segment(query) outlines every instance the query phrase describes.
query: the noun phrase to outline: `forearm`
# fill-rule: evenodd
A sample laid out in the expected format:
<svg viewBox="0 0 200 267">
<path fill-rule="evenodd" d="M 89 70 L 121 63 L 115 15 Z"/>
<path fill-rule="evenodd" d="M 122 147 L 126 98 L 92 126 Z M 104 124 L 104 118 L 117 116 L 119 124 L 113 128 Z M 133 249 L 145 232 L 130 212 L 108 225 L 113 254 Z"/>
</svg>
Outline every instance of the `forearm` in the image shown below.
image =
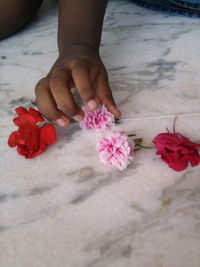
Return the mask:
<svg viewBox="0 0 200 267">
<path fill-rule="evenodd" d="M 107 0 L 59 0 L 58 4 L 59 6 L 59 16 L 58 39 L 58 44 L 59 52 L 62 53 L 69 47 L 76 45 L 84 45 L 92 47 L 98 50 L 99 48 L 101 37 L 102 28 L 105 11 L 107 3 Z"/>
</svg>

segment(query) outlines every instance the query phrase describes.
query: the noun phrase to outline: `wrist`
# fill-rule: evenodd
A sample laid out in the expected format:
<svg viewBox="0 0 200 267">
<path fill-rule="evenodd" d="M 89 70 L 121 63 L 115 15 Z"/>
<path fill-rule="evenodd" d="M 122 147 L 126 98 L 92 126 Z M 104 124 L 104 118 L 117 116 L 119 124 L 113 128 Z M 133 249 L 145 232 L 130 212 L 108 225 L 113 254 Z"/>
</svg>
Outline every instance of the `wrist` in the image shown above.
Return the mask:
<svg viewBox="0 0 200 267">
<path fill-rule="evenodd" d="M 99 47 L 97 47 L 93 45 L 87 43 L 71 42 L 72 43 L 68 43 L 61 47 L 59 47 L 59 56 L 62 56 L 67 54 L 76 53 L 86 53 L 84 54 L 90 53 L 90 54 L 92 53 L 96 55 L 99 55 Z"/>
</svg>

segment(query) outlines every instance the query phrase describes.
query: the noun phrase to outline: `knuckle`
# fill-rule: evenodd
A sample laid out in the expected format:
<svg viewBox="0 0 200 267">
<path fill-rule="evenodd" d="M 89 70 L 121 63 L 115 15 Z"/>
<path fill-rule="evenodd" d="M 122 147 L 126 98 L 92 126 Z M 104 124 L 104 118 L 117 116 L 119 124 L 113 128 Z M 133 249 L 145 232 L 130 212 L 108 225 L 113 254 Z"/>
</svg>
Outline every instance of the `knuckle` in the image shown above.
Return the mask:
<svg viewBox="0 0 200 267">
<path fill-rule="evenodd" d="M 52 77 L 51 79 L 50 77 L 50 81 L 49 84 L 50 88 L 56 90 L 60 88 L 63 88 L 64 84 L 63 80 L 60 78 L 56 77 Z"/>
<path fill-rule="evenodd" d="M 80 94 L 82 98 L 84 98 L 88 99 L 94 97 L 95 91 L 96 90 L 92 87 L 93 86 L 88 84 L 86 87 L 86 85 L 82 85 L 82 87 L 80 91 Z"/>
<path fill-rule="evenodd" d="M 103 92 L 104 90 L 104 97 L 110 99 L 114 98 L 113 97 L 112 91 L 109 86 L 108 84 L 104 89 Z"/>
<path fill-rule="evenodd" d="M 109 97 L 112 96 L 112 92 L 109 86 L 108 85 L 105 89 L 105 95 Z"/>
<path fill-rule="evenodd" d="M 61 107 L 61 110 L 69 116 L 71 117 L 72 116 L 76 115 L 78 110 L 79 109 L 75 106 L 77 105 L 69 104 L 68 106 L 64 105 Z"/>
<path fill-rule="evenodd" d="M 35 95 L 37 96 L 39 92 L 39 89 L 37 85 L 35 87 Z"/>
<path fill-rule="evenodd" d="M 114 100 L 112 94 L 106 94 L 104 97 L 103 102 L 105 105 L 114 104 Z"/>
<path fill-rule="evenodd" d="M 48 107 L 48 106 L 37 105 L 40 112 L 43 116 L 49 120 L 54 120 L 59 117 L 59 111 L 57 109 Z"/>
<path fill-rule="evenodd" d="M 46 78 L 43 78 L 36 84 L 35 89 L 35 93 L 36 95 L 42 90 L 45 88 Z"/>
<path fill-rule="evenodd" d="M 74 69 L 72 70 L 78 73 L 84 73 L 89 71 L 89 63 L 84 60 L 81 60 L 74 62 L 72 69 Z"/>
<path fill-rule="evenodd" d="M 73 106 L 69 109 L 70 113 L 70 116 L 73 116 L 77 114 L 78 110 L 79 109 L 75 106 Z"/>
<path fill-rule="evenodd" d="M 81 98 L 85 101 L 86 101 L 94 97 L 94 94 L 92 90 L 85 89 L 85 91 L 83 88 L 83 91 L 81 95 Z"/>
<path fill-rule="evenodd" d="M 38 97 L 36 95 L 35 102 L 35 103 L 39 110 L 40 112 L 40 103 Z"/>
<path fill-rule="evenodd" d="M 113 96 L 111 91 L 107 93 L 107 98 L 111 100 L 113 100 Z"/>
<path fill-rule="evenodd" d="M 87 64 L 86 64 L 85 60 L 81 59 L 76 60 L 73 64 L 73 67 L 76 68 L 85 68 Z"/>
<path fill-rule="evenodd" d="M 48 111 L 48 113 L 46 113 L 45 117 L 51 120 L 54 120 L 59 117 L 59 115 L 56 109 L 51 109 L 53 110 Z"/>
</svg>

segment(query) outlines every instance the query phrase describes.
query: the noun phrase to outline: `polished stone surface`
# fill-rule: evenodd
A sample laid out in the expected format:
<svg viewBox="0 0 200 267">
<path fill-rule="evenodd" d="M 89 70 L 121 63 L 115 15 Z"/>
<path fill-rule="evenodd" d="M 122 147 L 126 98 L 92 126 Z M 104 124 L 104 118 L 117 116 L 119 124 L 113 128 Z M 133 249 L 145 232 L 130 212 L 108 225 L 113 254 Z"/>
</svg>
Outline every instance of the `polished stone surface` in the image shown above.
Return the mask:
<svg viewBox="0 0 200 267">
<path fill-rule="evenodd" d="M 155 154 L 155 150 L 145 150 L 137 152 L 134 163 L 126 170 L 121 172 L 104 167 L 99 161 L 95 148 L 96 134 L 82 132 L 76 122 L 66 129 L 58 129 L 58 142 L 50 147 L 44 154 L 31 160 L 27 160 L 17 155 L 15 151 L 6 145 L 7 137 L 15 128 L 12 123 L 14 108 L 20 105 L 27 107 L 34 106 L 34 86 L 40 78 L 46 75 L 57 56 L 56 38 L 57 26 L 57 12 L 53 4 L 48 3 L 32 24 L 26 29 L 12 37 L 0 42 L 0 167 L 0 267 L 156 267 L 200 267 L 200 167 L 191 168 L 179 173 L 168 168 Z M 158 133 L 172 128 L 174 116 L 178 115 L 176 130 L 195 141 L 200 139 L 200 61 L 199 54 L 200 32 L 200 20 L 171 16 L 147 10 L 132 4 L 125 0 L 109 1 L 104 27 L 101 50 L 102 58 L 108 70 L 110 81 L 116 101 L 123 114 L 121 128 L 145 138 L 145 144 L 150 144 L 153 137 Z"/>
</svg>

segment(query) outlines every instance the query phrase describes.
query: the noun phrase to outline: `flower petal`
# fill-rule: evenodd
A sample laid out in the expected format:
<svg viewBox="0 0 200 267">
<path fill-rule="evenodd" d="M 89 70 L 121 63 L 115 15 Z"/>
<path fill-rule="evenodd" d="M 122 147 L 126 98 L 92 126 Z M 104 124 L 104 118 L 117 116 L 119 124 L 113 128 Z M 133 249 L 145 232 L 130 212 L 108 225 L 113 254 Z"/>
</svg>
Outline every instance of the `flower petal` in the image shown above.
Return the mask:
<svg viewBox="0 0 200 267">
<path fill-rule="evenodd" d="M 42 142 L 48 145 L 51 144 L 55 143 L 57 138 L 56 136 L 56 132 L 55 128 L 51 125 L 45 125 L 45 126 L 41 128 L 40 138 L 41 142 Z"/>
<path fill-rule="evenodd" d="M 181 171 L 185 170 L 187 168 L 188 164 L 188 160 L 184 158 L 176 160 L 174 159 L 169 163 L 169 167 L 176 171 L 180 172 Z"/>
<path fill-rule="evenodd" d="M 80 127 L 83 129 L 91 129 L 99 131 L 103 130 L 107 130 L 111 129 L 115 122 L 114 115 L 108 111 L 104 105 L 102 107 L 96 110 L 91 111 L 86 108 L 83 108 L 85 115 L 82 121 L 80 121 Z"/>
<path fill-rule="evenodd" d="M 14 147 L 18 145 L 18 141 L 20 137 L 20 135 L 19 131 L 15 131 L 11 133 L 9 137 L 7 142 L 10 147 Z"/>
<path fill-rule="evenodd" d="M 106 133 L 106 134 L 98 143 L 96 147 L 97 151 L 99 152 L 100 162 L 101 162 L 108 166 L 113 166 L 119 169 L 120 170 L 126 169 L 128 165 L 133 159 L 133 155 L 134 145 L 131 140 L 126 134 L 125 132 L 119 131 L 110 131 Z"/>
<path fill-rule="evenodd" d="M 21 107 L 16 108 L 15 110 L 18 116 L 19 115 L 20 116 L 24 114 L 28 114 L 28 111 L 25 109 L 27 108 L 25 108 L 21 106 Z"/>
<path fill-rule="evenodd" d="M 28 110 L 22 107 L 19 107 L 15 109 L 18 117 L 14 118 L 14 122 L 19 128 L 18 130 L 10 134 L 7 142 L 9 146 L 13 147 L 17 146 L 17 152 L 26 158 L 32 158 L 44 152 L 47 146 L 48 145 L 54 143 L 56 140 L 56 131 L 54 127 L 50 125 L 46 125 L 40 128 L 37 124 L 38 122 L 42 122 L 45 120 L 40 113 L 36 110 L 32 108 Z"/>
<path fill-rule="evenodd" d="M 14 124 L 18 126 L 19 127 L 35 127 L 36 125 L 36 119 L 31 115 L 27 113 L 25 114 L 24 114 L 19 117 L 13 119 Z"/>
<path fill-rule="evenodd" d="M 38 111 L 33 108 L 29 108 L 29 114 L 31 114 L 35 119 L 37 124 L 37 122 L 43 122 L 44 120 L 44 119 L 39 111 Z"/>
</svg>

